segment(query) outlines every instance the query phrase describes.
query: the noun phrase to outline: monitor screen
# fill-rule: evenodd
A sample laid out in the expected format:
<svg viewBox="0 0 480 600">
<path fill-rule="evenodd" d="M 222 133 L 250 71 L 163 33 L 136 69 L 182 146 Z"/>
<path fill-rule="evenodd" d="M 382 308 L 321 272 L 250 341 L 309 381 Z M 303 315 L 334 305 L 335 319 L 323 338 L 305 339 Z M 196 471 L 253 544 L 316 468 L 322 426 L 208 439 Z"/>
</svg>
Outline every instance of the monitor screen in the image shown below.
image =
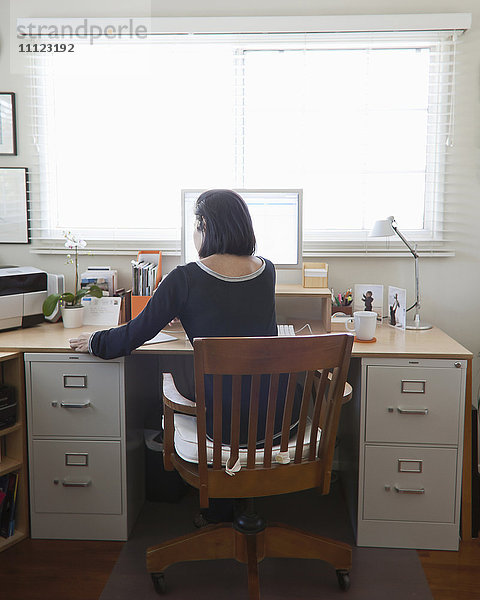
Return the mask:
<svg viewBox="0 0 480 600">
<path fill-rule="evenodd" d="M 277 268 L 300 268 L 302 263 L 302 190 L 249 190 L 235 189 L 245 201 L 251 214 L 257 244 L 255 253 L 272 261 Z M 204 190 L 182 190 L 182 264 L 199 260 L 193 241 L 194 221 L 195 223 L 194 210 L 196 200 Z"/>
</svg>

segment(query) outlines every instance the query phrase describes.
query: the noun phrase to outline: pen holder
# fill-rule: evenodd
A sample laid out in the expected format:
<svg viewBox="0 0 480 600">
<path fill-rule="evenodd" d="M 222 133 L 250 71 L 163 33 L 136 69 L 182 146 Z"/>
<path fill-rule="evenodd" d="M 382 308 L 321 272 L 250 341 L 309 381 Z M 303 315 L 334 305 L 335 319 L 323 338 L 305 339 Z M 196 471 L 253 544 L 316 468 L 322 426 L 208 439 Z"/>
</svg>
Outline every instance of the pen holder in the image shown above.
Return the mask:
<svg viewBox="0 0 480 600">
<path fill-rule="evenodd" d="M 352 305 L 348 305 L 342 306 L 344 305 L 337 306 L 332 304 L 331 313 L 332 315 L 339 312 L 343 313 L 347 315 L 352 315 Z"/>
</svg>

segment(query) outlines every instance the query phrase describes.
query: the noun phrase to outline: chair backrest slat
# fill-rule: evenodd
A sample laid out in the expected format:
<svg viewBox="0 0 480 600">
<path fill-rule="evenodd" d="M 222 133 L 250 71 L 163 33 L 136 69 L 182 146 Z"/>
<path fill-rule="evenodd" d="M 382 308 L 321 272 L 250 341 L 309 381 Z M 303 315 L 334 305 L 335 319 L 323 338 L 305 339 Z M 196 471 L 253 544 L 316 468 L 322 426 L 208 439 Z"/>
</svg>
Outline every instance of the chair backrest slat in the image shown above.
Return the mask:
<svg viewBox="0 0 480 600">
<path fill-rule="evenodd" d="M 251 382 L 250 399 L 249 421 L 248 430 L 248 439 L 247 462 L 247 468 L 252 470 L 255 466 L 256 452 L 258 421 L 258 413 L 260 397 L 260 391 L 261 375 L 254 375 Z"/>
<path fill-rule="evenodd" d="M 213 467 L 216 469 L 220 469 L 222 465 L 221 463 L 222 441 L 222 425 L 223 383 L 221 375 L 214 375 L 213 378 Z"/>
<path fill-rule="evenodd" d="M 299 421 L 297 429 L 297 438 L 294 462 L 298 464 L 302 461 L 302 457 L 304 440 L 308 413 L 311 403 L 313 383 L 314 381 L 314 371 L 308 371 L 307 374 L 303 391 Z"/>
<path fill-rule="evenodd" d="M 268 397 L 268 402 L 265 429 L 264 459 L 263 464 L 265 468 L 269 468 L 271 466 L 273 441 L 275 415 L 278 391 L 279 375 L 277 374 L 273 374 L 270 379 L 270 385 Z"/>
<path fill-rule="evenodd" d="M 339 369 L 334 369 L 332 375 L 328 388 L 327 396 L 325 400 L 325 409 L 322 411 L 320 425 L 322 428 L 322 433 L 321 440 L 319 445 L 318 458 L 325 460 L 331 449 L 333 457 L 333 454 L 335 442 L 332 438 L 337 433 L 332 431 L 332 425 L 336 416 L 335 411 L 335 398 L 336 388 L 338 387 L 339 373 Z"/>
<path fill-rule="evenodd" d="M 315 459 L 316 455 L 318 431 L 319 427 L 323 432 L 323 424 L 321 424 L 321 417 L 324 413 L 325 401 L 324 397 L 328 381 L 329 370 L 323 368 L 321 371 L 317 371 L 315 375 L 315 383 L 316 389 L 314 407 L 312 417 L 309 452 L 309 460 L 311 461 Z"/>
<path fill-rule="evenodd" d="M 234 375 L 232 382 L 232 400 L 231 415 L 230 454 L 229 466 L 232 467 L 234 466 L 239 457 L 240 430 L 241 410 L 241 401 L 242 379 L 241 375 Z"/>
<path fill-rule="evenodd" d="M 288 446 L 290 434 L 291 423 L 297 383 L 297 373 L 290 373 L 288 379 L 287 389 L 284 408 L 282 426 L 282 430 L 280 446 L 280 451 L 285 453 L 288 449 Z"/>
</svg>

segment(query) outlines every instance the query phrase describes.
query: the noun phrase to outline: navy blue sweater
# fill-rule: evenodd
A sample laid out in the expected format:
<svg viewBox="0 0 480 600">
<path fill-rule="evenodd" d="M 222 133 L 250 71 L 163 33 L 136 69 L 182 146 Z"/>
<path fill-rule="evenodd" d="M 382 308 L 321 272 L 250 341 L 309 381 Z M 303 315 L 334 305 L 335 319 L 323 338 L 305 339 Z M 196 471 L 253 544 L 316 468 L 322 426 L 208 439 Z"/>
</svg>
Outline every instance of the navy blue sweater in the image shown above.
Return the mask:
<svg viewBox="0 0 480 600">
<path fill-rule="evenodd" d="M 105 359 L 128 355 L 136 348 L 153 337 L 173 319 L 179 317 L 190 341 L 197 337 L 264 336 L 276 335 L 275 294 L 275 269 L 270 261 L 263 259 L 263 266 L 251 275 L 244 277 L 224 277 L 214 273 L 199 263 L 191 263 L 175 268 L 160 284 L 145 308 L 137 317 L 121 327 L 97 332 L 91 337 L 90 346 L 92 354 Z"/>
</svg>

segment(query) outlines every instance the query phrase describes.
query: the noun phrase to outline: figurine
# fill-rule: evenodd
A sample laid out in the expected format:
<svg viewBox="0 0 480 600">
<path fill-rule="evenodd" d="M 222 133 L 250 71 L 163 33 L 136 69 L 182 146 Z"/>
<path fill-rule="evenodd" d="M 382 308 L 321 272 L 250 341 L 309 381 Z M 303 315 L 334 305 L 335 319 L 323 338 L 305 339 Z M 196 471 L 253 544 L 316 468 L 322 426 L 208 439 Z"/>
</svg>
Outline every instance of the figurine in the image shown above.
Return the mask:
<svg viewBox="0 0 480 600">
<path fill-rule="evenodd" d="M 397 322 L 396 321 L 396 312 L 400 305 L 398 298 L 398 293 L 396 293 L 394 297 L 394 301 L 392 305 L 388 308 L 390 308 L 390 325 L 395 326 Z"/>
<path fill-rule="evenodd" d="M 365 311 L 372 311 L 373 302 L 374 300 L 372 291 L 366 291 L 363 295 L 362 300 L 365 304 Z"/>
</svg>

